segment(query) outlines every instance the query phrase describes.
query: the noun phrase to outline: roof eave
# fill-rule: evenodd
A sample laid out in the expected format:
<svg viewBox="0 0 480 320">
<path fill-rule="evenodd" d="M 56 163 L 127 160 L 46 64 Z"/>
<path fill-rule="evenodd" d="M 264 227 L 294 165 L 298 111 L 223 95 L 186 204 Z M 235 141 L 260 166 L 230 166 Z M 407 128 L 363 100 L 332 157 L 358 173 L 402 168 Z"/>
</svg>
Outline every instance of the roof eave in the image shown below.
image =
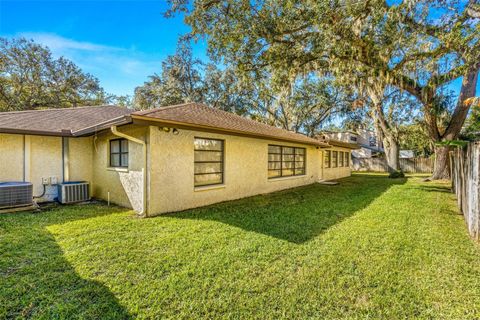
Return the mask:
<svg viewBox="0 0 480 320">
<path fill-rule="evenodd" d="M 7 134 L 17 134 L 28 135 L 49 136 L 67 137 L 71 137 L 73 136 L 71 130 L 53 131 L 34 130 L 26 129 L 18 129 L 4 128 L 0 128 L 0 133 Z"/>
<path fill-rule="evenodd" d="M 303 141 L 301 140 L 284 138 L 276 136 L 259 134 L 251 133 L 243 131 L 238 130 L 234 130 L 202 125 L 195 124 L 162 119 L 154 117 L 150 117 L 142 115 L 131 114 L 131 118 L 135 121 L 136 120 L 144 121 L 153 122 L 157 124 L 162 124 L 166 126 L 174 126 L 180 129 L 194 130 L 210 132 L 227 134 L 257 138 L 294 143 L 317 146 L 318 147 L 329 147 L 329 145 L 325 143 L 318 141 Z"/>
<path fill-rule="evenodd" d="M 89 127 L 83 128 L 72 132 L 72 136 L 78 137 L 85 136 L 104 130 L 109 128 L 114 125 L 123 125 L 127 124 L 132 123 L 132 119 L 131 116 L 127 115 L 124 115 L 117 117 L 94 125 Z"/>
</svg>

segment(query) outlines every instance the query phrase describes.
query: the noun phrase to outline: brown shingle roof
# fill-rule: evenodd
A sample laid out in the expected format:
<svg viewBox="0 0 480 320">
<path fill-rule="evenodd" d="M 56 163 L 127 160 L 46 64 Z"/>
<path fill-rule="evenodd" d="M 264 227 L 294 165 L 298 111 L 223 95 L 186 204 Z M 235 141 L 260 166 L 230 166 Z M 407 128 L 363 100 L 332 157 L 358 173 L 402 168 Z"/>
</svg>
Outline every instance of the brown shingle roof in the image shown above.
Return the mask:
<svg viewBox="0 0 480 320">
<path fill-rule="evenodd" d="M 355 143 L 351 143 L 337 140 L 331 139 L 329 139 L 324 142 L 327 142 L 329 145 L 334 146 L 341 147 L 351 149 L 359 149 L 361 148 L 360 145 L 359 145 Z"/>
<path fill-rule="evenodd" d="M 105 128 L 111 125 L 129 122 L 128 116 L 133 110 L 116 106 L 110 106 L 93 106 L 72 108 L 39 110 L 8 112 L 0 112 L 0 133 L 10 133 L 31 134 L 64 136 L 77 136 L 91 133 Z"/>
<path fill-rule="evenodd" d="M 149 110 L 138 111 L 131 114 L 133 119 L 152 120 L 162 122 L 166 124 L 179 125 L 195 128 L 200 128 L 239 134 L 243 135 L 273 139 L 322 146 L 328 146 L 328 144 L 301 134 L 296 133 L 268 125 L 227 112 L 207 106 L 203 104 L 193 103 L 187 103 L 185 104 L 177 105 Z"/>
</svg>

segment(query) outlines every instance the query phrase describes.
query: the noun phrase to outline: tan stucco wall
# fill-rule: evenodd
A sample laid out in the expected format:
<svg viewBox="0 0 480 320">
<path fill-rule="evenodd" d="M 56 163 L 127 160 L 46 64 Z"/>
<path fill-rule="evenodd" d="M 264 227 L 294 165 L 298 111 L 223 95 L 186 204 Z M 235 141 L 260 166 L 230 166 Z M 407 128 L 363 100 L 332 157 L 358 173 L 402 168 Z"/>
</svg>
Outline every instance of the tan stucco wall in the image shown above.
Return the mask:
<svg viewBox="0 0 480 320">
<path fill-rule="evenodd" d="M 35 197 L 41 195 L 43 191 L 42 178 L 56 178 L 58 183 L 63 182 L 62 143 L 62 137 L 56 137 L 4 134 L 0 134 L 0 181 L 27 181 L 33 183 L 33 193 Z M 92 170 L 91 166 L 92 158 L 92 149 L 91 138 L 69 138 L 70 151 L 69 156 L 70 162 L 69 167 L 70 177 L 70 181 L 83 180 L 91 182 L 92 178 Z M 53 185 L 47 185 L 45 197 L 36 200 L 40 202 L 46 200 L 50 201 L 57 197 L 57 186 Z"/>
<path fill-rule="evenodd" d="M 92 195 L 93 179 L 92 167 L 93 155 L 93 137 L 83 137 L 81 138 L 68 138 L 69 158 L 68 165 L 69 177 L 68 181 L 86 181 L 90 183 L 90 192 Z"/>
<path fill-rule="evenodd" d="M 320 178 L 321 159 L 319 150 L 312 146 L 228 135 L 200 132 L 185 130 L 180 130 L 178 135 L 161 131 L 156 127 L 152 127 L 150 131 L 150 152 L 151 156 L 150 171 L 150 196 L 149 211 L 151 215 L 197 207 L 223 201 L 236 199 L 317 182 Z M 194 188 L 194 137 L 199 137 L 221 139 L 225 141 L 225 154 L 224 185 L 210 188 Z M 268 179 L 268 144 L 305 147 L 307 151 L 306 175 L 295 177 Z"/>
<path fill-rule="evenodd" d="M 351 174 L 351 170 L 349 166 L 347 167 L 325 168 L 324 158 L 324 152 L 326 151 L 322 151 L 322 165 L 323 179 L 328 181 L 350 176 Z M 329 151 L 348 152 L 349 154 L 349 159 L 350 157 L 349 163 L 351 163 L 351 153 L 350 155 L 351 150 L 346 148 L 337 147 L 333 147 L 328 149 Z"/>
<path fill-rule="evenodd" d="M 110 199 L 111 203 L 141 211 L 143 204 L 143 165 L 144 163 L 142 145 L 129 141 L 129 165 L 128 169 L 121 169 L 109 168 L 109 140 L 120 138 L 107 131 L 93 138 L 92 164 L 93 186 L 92 190 L 94 197 L 106 200 Z M 142 140 L 146 138 L 148 131 L 148 127 L 130 125 L 117 129 L 121 132 Z"/>
<path fill-rule="evenodd" d="M 23 137 L 22 135 L 4 134 L 0 134 L 0 181 L 23 181 Z"/>
<path fill-rule="evenodd" d="M 62 173 L 63 169 L 62 162 L 62 138 L 58 137 L 36 136 L 27 136 L 30 140 L 30 172 L 26 180 L 32 182 L 34 187 L 33 190 L 34 195 L 41 195 L 43 190 L 42 183 L 42 177 L 56 177 L 59 183 L 63 178 Z M 46 186 L 46 193 L 44 197 L 47 200 L 53 200 L 57 195 L 57 190 L 56 186 Z"/>
</svg>

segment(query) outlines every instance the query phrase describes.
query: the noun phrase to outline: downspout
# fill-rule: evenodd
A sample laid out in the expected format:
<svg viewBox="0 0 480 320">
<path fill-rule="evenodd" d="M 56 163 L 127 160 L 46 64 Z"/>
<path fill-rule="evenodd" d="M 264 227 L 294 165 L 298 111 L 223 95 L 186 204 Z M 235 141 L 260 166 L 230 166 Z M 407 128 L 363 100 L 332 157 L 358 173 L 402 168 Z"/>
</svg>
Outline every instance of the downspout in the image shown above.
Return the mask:
<svg viewBox="0 0 480 320">
<path fill-rule="evenodd" d="M 62 182 L 66 182 L 70 181 L 69 166 L 70 168 L 69 161 L 69 138 L 67 137 L 62 137 Z"/>
<path fill-rule="evenodd" d="M 112 133 L 116 136 L 121 137 L 138 144 L 142 145 L 144 164 L 142 169 L 143 183 L 143 199 L 142 212 L 139 214 L 148 217 L 147 192 L 147 171 L 146 173 L 147 167 L 147 146 L 145 141 L 141 140 L 118 131 L 116 124 L 110 127 Z"/>
<path fill-rule="evenodd" d="M 26 138 L 24 134 L 23 136 L 23 168 L 23 182 L 26 182 L 26 140 L 25 142 Z"/>
</svg>

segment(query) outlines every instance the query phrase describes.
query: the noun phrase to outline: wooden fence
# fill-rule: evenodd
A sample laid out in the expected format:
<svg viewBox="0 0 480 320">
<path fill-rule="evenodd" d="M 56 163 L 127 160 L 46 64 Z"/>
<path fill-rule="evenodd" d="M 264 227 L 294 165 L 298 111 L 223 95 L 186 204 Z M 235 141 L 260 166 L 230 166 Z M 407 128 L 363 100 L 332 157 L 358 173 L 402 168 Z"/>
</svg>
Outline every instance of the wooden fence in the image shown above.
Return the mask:
<svg viewBox="0 0 480 320">
<path fill-rule="evenodd" d="M 479 240 L 480 236 L 480 142 L 471 143 L 465 148 L 458 148 L 450 153 L 451 166 L 452 188 L 457 197 L 458 206 L 463 214 L 470 234 L 474 239 Z"/>
<path fill-rule="evenodd" d="M 352 170 L 357 171 L 388 172 L 388 167 L 387 162 L 385 158 L 352 158 Z M 429 158 L 422 158 L 418 158 L 404 159 L 400 159 L 400 167 L 402 171 L 409 173 L 429 173 L 433 172 L 433 159 Z"/>
</svg>

